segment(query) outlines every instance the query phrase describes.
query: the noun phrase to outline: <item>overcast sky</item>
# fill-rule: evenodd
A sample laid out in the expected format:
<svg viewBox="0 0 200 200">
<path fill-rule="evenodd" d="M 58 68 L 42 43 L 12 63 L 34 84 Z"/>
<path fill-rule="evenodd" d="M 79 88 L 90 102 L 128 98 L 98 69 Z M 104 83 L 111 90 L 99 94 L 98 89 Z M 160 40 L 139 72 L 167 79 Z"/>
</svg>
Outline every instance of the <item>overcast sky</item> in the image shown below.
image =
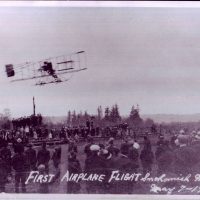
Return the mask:
<svg viewBox="0 0 200 200">
<path fill-rule="evenodd" d="M 110 106 L 116 103 L 120 106 L 120 114 L 125 115 L 129 113 L 132 105 L 140 104 L 141 114 L 167 113 L 182 114 L 200 113 L 200 8 L 83 8 L 28 8 L 0 7 L 0 64 L 1 68 L 0 81 L 0 113 L 5 108 L 10 108 L 13 117 L 32 114 L 32 97 L 35 96 L 36 102 L 36 112 L 45 115 L 65 115 L 68 109 L 79 111 L 86 110 L 90 113 L 96 113 L 97 106 Z M 29 81 L 17 83 L 10 83 L 4 71 L 4 65 L 10 63 L 16 64 L 28 61 L 36 61 L 46 58 L 74 52 L 80 50 L 85 50 L 87 54 L 87 71 L 76 73 L 70 81 L 65 83 L 40 87 L 33 86 L 34 83 Z"/>
</svg>

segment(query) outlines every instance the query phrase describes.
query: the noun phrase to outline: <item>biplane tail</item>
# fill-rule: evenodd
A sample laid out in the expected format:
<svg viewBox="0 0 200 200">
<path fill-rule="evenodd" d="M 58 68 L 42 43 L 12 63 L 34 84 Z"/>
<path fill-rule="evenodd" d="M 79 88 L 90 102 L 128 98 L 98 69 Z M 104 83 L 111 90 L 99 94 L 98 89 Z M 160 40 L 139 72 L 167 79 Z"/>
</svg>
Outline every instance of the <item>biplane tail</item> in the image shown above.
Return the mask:
<svg viewBox="0 0 200 200">
<path fill-rule="evenodd" d="M 13 64 L 9 64 L 5 65 L 5 66 L 7 77 L 10 77 L 15 76 L 15 72 L 14 69 Z"/>
</svg>

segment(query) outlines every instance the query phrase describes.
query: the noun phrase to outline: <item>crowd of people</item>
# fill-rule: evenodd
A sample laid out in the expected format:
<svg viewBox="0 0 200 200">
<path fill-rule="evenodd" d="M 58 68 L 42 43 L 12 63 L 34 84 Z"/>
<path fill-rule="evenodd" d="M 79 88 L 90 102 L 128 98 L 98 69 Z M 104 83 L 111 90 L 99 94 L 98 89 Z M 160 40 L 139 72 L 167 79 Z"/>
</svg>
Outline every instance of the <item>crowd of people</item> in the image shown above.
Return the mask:
<svg viewBox="0 0 200 200">
<path fill-rule="evenodd" d="M 7 130 L 1 129 L 0 132 L 0 137 L 4 138 L 7 142 L 11 142 L 20 136 L 24 140 L 22 141 L 35 140 L 33 141 L 42 140 L 49 140 L 54 139 L 63 140 L 67 140 L 71 138 L 80 138 L 84 140 L 90 135 L 90 136 L 95 137 L 102 137 L 100 138 L 108 137 L 121 138 L 125 135 L 130 135 L 134 136 L 135 132 L 131 129 L 126 128 L 119 126 L 106 127 L 104 128 L 96 126 L 91 125 L 91 126 L 84 125 L 78 126 L 64 126 L 61 128 L 48 128 L 44 126 L 30 126 L 26 124 L 25 123 L 27 119 L 23 118 L 23 122 L 25 119 L 24 125 L 25 126 L 22 126 L 16 127 L 11 130 Z"/>
<path fill-rule="evenodd" d="M 50 151 L 45 147 L 47 146 L 45 142 L 42 143 L 42 145 L 38 151 L 36 151 L 31 143 L 26 144 L 22 142 L 22 138 L 18 137 L 11 146 L 7 141 L 1 139 L 0 158 L 0 192 L 6 192 L 6 185 L 10 183 L 14 180 L 14 187 L 12 192 L 18 193 L 20 192 L 25 193 L 27 192 L 25 183 L 28 175 L 31 171 L 38 171 L 42 174 L 47 174 L 49 170 L 49 164 L 50 158 L 53 162 L 54 168 L 57 169 L 60 162 L 61 154 L 61 147 L 55 147 L 51 158 Z M 40 193 L 49 193 L 48 188 L 45 184 L 41 184 L 38 191 Z M 21 192 L 20 190 L 21 187 Z"/>
<path fill-rule="evenodd" d="M 144 175 L 151 172 L 155 177 L 164 174 L 184 175 L 197 173 L 200 166 L 200 157 L 198 153 L 200 149 L 200 131 L 194 131 L 190 134 L 186 133 L 182 130 L 178 134 L 168 135 L 162 135 L 156 136 L 157 139 L 151 135 L 147 134 L 137 138 L 132 135 L 126 135 L 122 138 L 112 137 L 108 139 L 96 138 L 88 134 L 85 141 L 76 140 L 76 137 L 69 137 L 68 144 L 62 144 L 67 146 L 66 152 L 61 152 L 61 145 L 54 146 L 53 151 L 49 149 L 47 142 L 42 142 L 40 147 L 35 147 L 31 140 L 25 140 L 24 135 L 17 131 L 9 141 L 9 133 L 5 138 L 6 133 L 1 132 L 0 137 L 0 192 L 7 192 L 6 188 L 13 180 L 14 184 L 13 192 L 17 193 L 22 192 L 24 193 L 29 192 L 25 184 L 28 174 L 32 171 L 37 171 L 42 175 L 52 173 L 52 167 L 56 173 L 51 185 L 61 176 L 61 155 L 67 155 L 65 164 L 69 173 L 105 174 L 107 178 L 111 176 L 112 171 L 119 171 L 120 174 L 129 173 L 140 173 Z M 109 182 L 106 177 L 102 182 L 97 181 L 79 182 L 71 181 L 67 183 L 66 193 L 81 193 L 83 192 L 91 194 L 133 194 L 137 191 L 135 189 L 136 183 L 133 181 L 117 181 Z M 40 183 L 37 192 L 42 193 L 50 193 L 49 184 L 45 183 Z"/>
<path fill-rule="evenodd" d="M 110 138 L 107 142 L 103 144 L 93 140 L 93 138 L 88 137 L 88 142 L 84 149 L 84 153 L 87 155 L 82 169 L 80 167 L 80 163 L 76 156 L 78 152 L 76 147 L 69 147 L 69 152 L 71 152 L 69 162 L 69 169 L 71 173 L 79 173 L 81 170 L 87 173 L 106 174 L 108 178 L 112 171 L 118 171 L 122 174 L 129 173 L 136 173 L 140 172 L 144 177 L 146 173 L 151 173 L 155 176 L 159 176 L 163 174 L 169 174 L 173 176 L 185 176 L 189 174 L 199 174 L 200 158 L 199 154 L 200 146 L 200 132 L 194 132 L 191 134 L 187 134 L 183 131 L 179 131 L 181 132 L 166 139 L 164 135 L 160 135 L 156 144 L 152 144 L 151 140 L 148 136 L 144 136 L 142 141 L 139 142 L 129 136 L 123 139 L 122 143 L 120 143 L 113 138 Z M 103 194 L 134 194 L 135 190 L 135 185 L 134 181 L 116 181 L 111 183 L 105 179 L 103 183 L 95 182 L 86 182 L 86 187 L 87 193 Z M 68 193 L 80 193 L 82 183 L 74 183 L 72 182 L 68 184 Z M 172 183 L 176 185 L 180 183 Z M 144 191 L 141 189 L 143 194 Z"/>
<path fill-rule="evenodd" d="M 23 127 L 23 128 L 27 127 L 34 126 L 34 127 L 42 124 L 42 115 L 40 114 L 36 115 L 33 115 L 19 118 L 15 119 L 12 120 L 12 124 L 14 129 L 15 129 L 19 127 Z"/>
</svg>

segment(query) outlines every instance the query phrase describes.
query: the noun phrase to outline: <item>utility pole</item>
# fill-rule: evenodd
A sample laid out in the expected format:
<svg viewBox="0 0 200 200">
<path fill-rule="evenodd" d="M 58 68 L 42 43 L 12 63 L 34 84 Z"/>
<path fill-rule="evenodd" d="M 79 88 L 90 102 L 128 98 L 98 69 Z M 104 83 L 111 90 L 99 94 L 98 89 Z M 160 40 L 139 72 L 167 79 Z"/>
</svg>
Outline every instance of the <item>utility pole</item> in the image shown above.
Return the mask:
<svg viewBox="0 0 200 200">
<path fill-rule="evenodd" d="M 33 96 L 33 114 L 35 117 L 35 98 Z"/>
</svg>

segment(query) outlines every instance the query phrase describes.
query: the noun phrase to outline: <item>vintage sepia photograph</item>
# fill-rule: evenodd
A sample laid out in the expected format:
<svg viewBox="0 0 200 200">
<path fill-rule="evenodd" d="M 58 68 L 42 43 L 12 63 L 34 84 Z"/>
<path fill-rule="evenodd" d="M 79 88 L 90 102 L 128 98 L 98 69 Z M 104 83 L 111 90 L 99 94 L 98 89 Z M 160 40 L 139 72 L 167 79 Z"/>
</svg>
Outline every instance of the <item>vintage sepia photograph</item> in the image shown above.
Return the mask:
<svg viewBox="0 0 200 200">
<path fill-rule="evenodd" d="M 0 120 L 0 194 L 54 194 L 139 195 L 200 195 L 200 57 L 200 7 L 167 7 L 118 6 L 102 6 L 98 4 L 91 6 L 70 6 L 64 3 L 29 3 L 22 5 L 0 4 Z"/>
</svg>

